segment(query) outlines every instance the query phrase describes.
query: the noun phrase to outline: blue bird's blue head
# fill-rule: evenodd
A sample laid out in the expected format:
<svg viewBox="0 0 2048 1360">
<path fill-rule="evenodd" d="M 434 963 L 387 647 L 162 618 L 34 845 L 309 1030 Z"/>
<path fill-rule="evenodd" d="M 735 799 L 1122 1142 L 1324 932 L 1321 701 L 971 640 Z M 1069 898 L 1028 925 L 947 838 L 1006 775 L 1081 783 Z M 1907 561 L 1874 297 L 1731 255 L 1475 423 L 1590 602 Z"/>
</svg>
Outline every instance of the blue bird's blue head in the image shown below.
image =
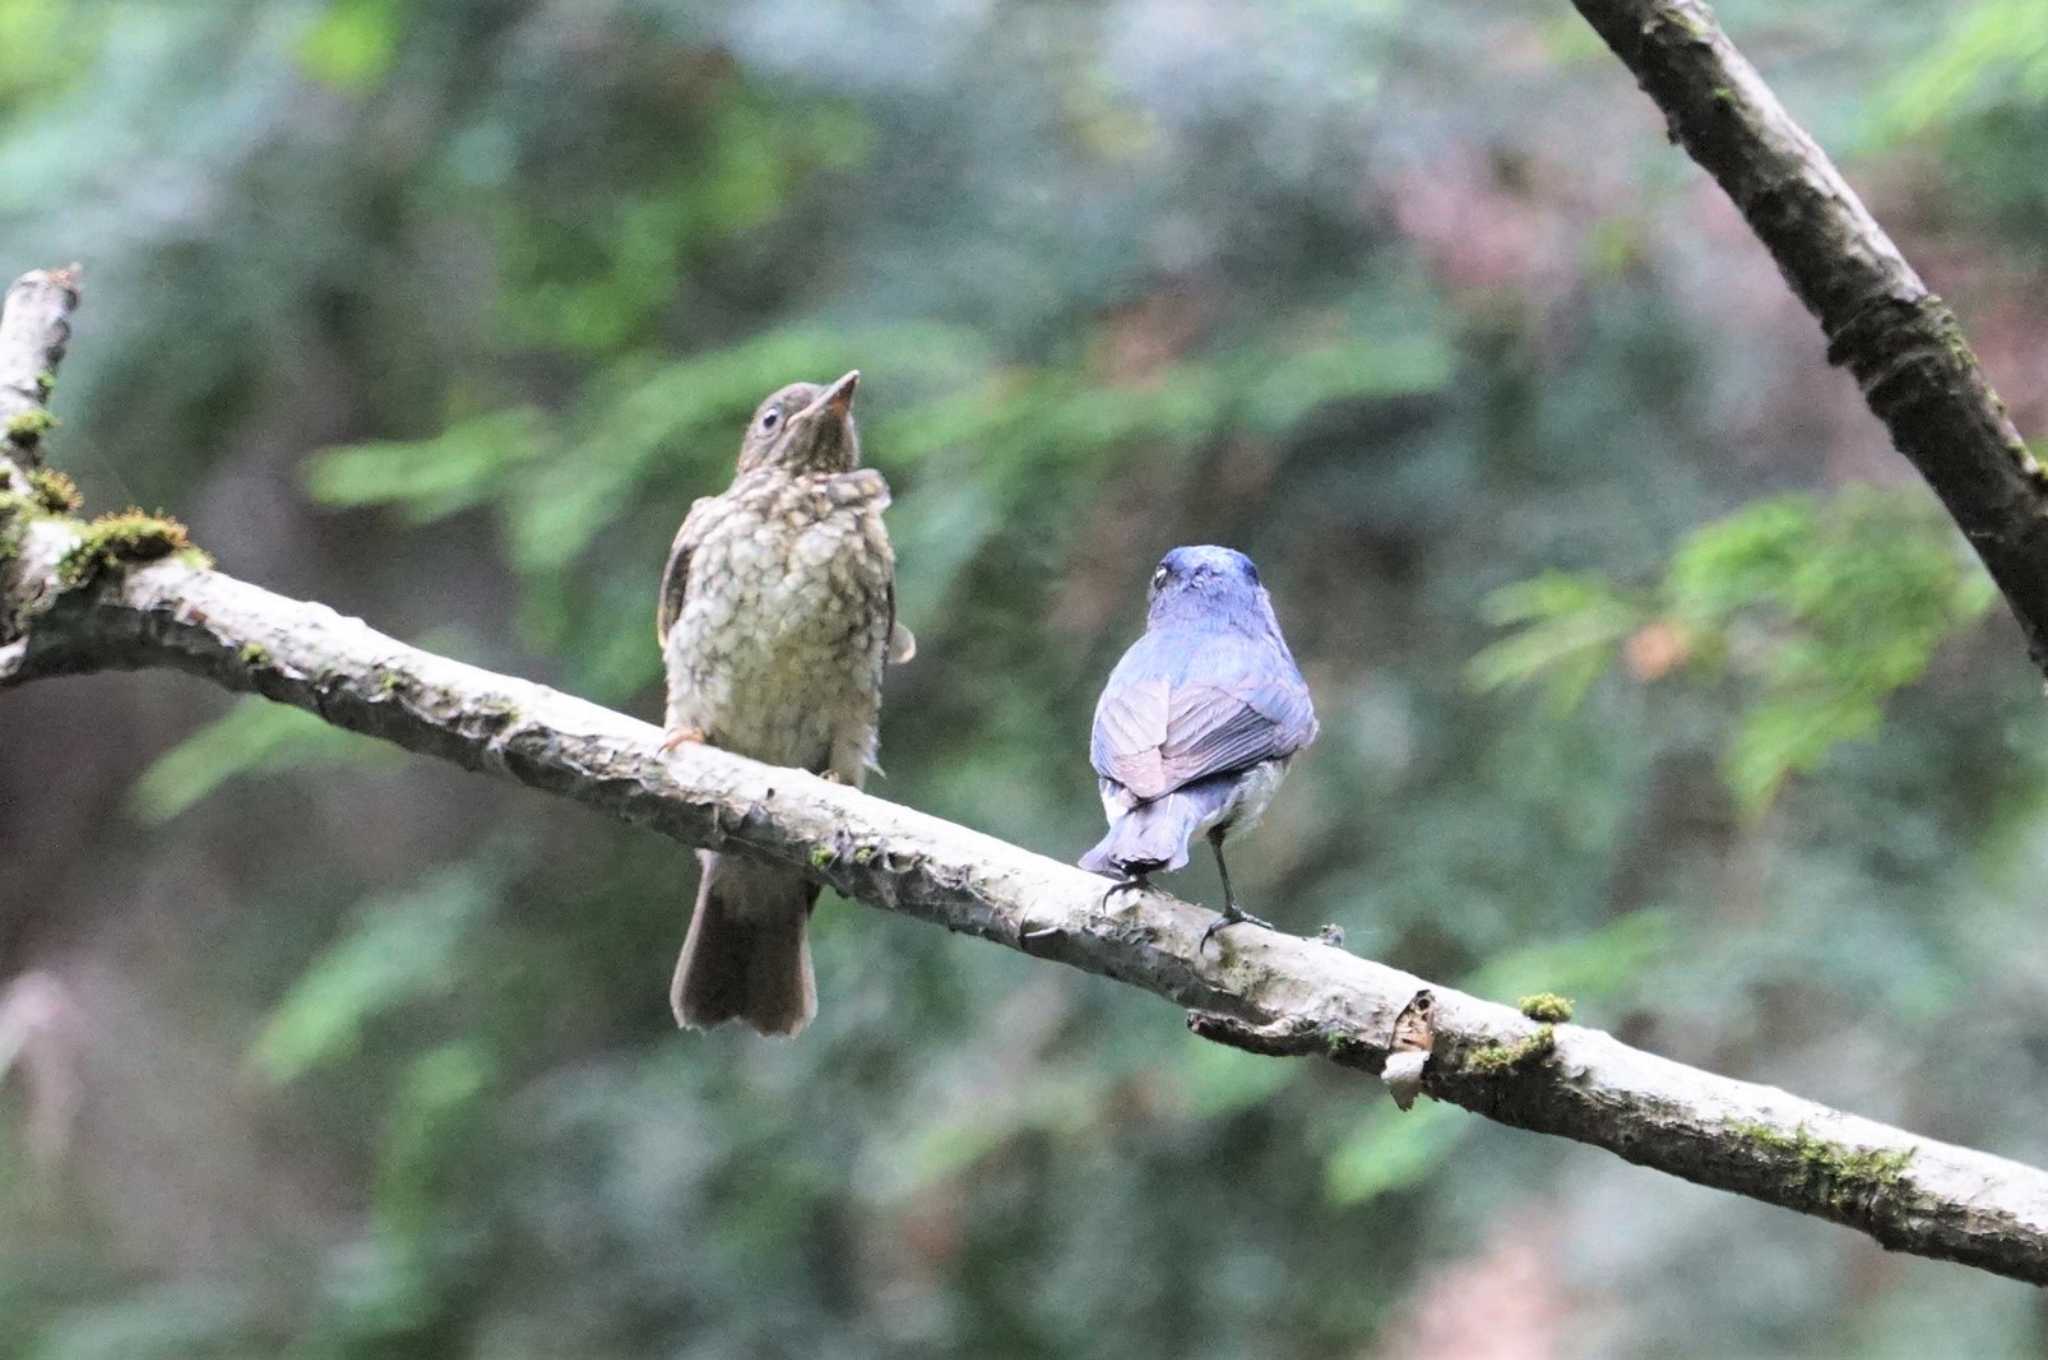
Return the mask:
<svg viewBox="0 0 2048 1360">
<path fill-rule="evenodd" d="M 1255 631 L 1278 630 L 1267 594 L 1261 585 L 1257 569 L 1247 556 L 1232 549 L 1211 545 L 1180 546 L 1167 553 L 1153 575 L 1148 594 L 1147 628 L 1173 623 L 1200 623 Z"/>
</svg>

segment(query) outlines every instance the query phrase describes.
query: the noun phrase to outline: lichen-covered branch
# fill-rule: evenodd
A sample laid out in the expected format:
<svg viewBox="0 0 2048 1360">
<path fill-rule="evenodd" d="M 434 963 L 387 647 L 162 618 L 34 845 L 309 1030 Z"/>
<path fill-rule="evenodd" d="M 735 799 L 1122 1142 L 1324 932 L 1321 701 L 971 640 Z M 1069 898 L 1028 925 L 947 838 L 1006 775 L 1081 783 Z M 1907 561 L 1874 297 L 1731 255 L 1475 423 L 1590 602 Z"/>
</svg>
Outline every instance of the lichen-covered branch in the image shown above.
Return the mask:
<svg viewBox="0 0 2048 1360">
<path fill-rule="evenodd" d="M 1210 913 L 1155 891 L 1104 898 L 1104 880 L 1018 847 L 819 778 L 692 745 L 664 758 L 657 728 L 565 694 L 414 649 L 323 606 L 286 599 L 177 556 L 135 564 L 117 555 L 76 587 L 48 579 L 50 594 L 0 685 L 51 675 L 122 668 L 172 667 L 297 706 L 339 726 L 559 796 L 682 841 L 799 865 L 851 898 L 1141 987 L 1190 1010 L 1196 1033 L 1260 1053 L 1319 1056 L 1370 1073 L 1381 1069 L 1396 1017 L 1425 983 L 1323 943 L 1240 927 L 1199 948 Z M 1504 1123 L 1578 1139 L 1675 1175 L 1857 1227 L 1889 1246 L 2048 1284 L 2048 1175 L 2023 1165 L 1915 1136 L 1760 1086 L 1712 1075 L 1632 1049 L 1598 1030 L 1532 1021 L 1514 1009 L 1435 986 L 1434 1047 L 1422 1089 Z M 54 541 L 40 560 L 72 560 L 89 527 L 50 515 L 36 529 Z"/>
<path fill-rule="evenodd" d="M 69 335 L 68 315 L 78 304 L 77 267 L 66 269 L 33 271 L 19 278 L 9 289 L 0 312 L 0 491 L 26 486 L 26 474 L 39 464 L 41 439 L 53 423 L 46 406 Z"/>
<path fill-rule="evenodd" d="M 1823 151 L 1790 115 L 1699 0 L 1572 0 L 1664 113 L 1672 136 L 1723 187 L 1825 332 L 1830 361 L 1848 367 L 1897 447 L 1924 476 L 1981 557 L 2023 628 L 2035 663 L 2048 672 L 2048 474 L 2035 462 L 1981 370 L 1950 307 L 1928 289 Z"/>
<path fill-rule="evenodd" d="M 46 406 L 69 335 L 69 315 L 79 302 L 76 266 L 68 270 L 35 270 L 16 279 L 0 302 L 0 678 L 17 666 L 25 650 L 27 622 L 48 600 L 46 584 L 61 546 L 56 538 L 37 529 L 36 522 L 42 515 L 67 513 L 78 505 L 76 489 L 68 477 L 41 466 L 41 440 L 55 423 Z"/>
</svg>

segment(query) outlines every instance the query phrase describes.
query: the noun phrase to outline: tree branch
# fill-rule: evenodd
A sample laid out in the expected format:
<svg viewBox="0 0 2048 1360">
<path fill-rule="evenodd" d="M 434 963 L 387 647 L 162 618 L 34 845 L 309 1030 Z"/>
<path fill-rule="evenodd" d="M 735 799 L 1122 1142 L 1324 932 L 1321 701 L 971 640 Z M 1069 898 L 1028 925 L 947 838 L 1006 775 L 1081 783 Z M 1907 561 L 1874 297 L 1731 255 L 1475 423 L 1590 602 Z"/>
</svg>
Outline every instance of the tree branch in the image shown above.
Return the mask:
<svg viewBox="0 0 2048 1360">
<path fill-rule="evenodd" d="M 10 286 L 0 313 L 0 491 L 9 488 L 15 471 L 24 474 L 39 465 L 40 438 L 50 424 L 45 406 L 69 337 L 68 315 L 78 304 L 77 265 L 67 269 L 31 271 Z"/>
<path fill-rule="evenodd" d="M 210 569 L 187 553 L 145 562 L 92 527 L 15 497 L 0 513 L 0 624 L 12 618 L 16 641 L 0 649 L 0 688 L 43 676 L 158 667 L 179 669 L 310 711 L 330 723 L 565 798 L 680 841 L 797 865 L 850 898 L 1140 987 L 1188 1009 L 1196 1034 L 1262 1054 L 1320 1056 L 1371 1074 L 1384 1066 L 1396 1021 L 1424 981 L 1319 942 L 1240 927 L 1204 953 L 1200 936 L 1213 914 L 1154 890 L 1105 898 L 1105 880 L 990 837 L 818 778 L 695 745 L 663 757 L 657 728 L 574 697 L 415 649 L 321 605 L 290 600 Z M 1648 1167 L 1861 1229 L 1886 1246 L 2048 1284 L 2048 1173 L 1921 1137 L 1764 1087 L 1711 1074 L 1633 1049 L 1592 1028 L 1536 1024 L 1512 1009 L 1432 984 L 1434 1041 L 1421 1089 L 1505 1124 L 1588 1142 Z"/>
<path fill-rule="evenodd" d="M 1896 446 L 1924 476 L 1982 559 L 2021 625 L 2035 664 L 2048 672 L 2048 476 L 2030 453 L 1981 370 L 1950 307 L 1925 285 L 1824 152 L 1790 115 L 1699 0 L 1572 0 L 1665 115 L 1671 136 L 1723 187 L 1825 332 L 1830 362 L 1848 367 Z"/>
</svg>

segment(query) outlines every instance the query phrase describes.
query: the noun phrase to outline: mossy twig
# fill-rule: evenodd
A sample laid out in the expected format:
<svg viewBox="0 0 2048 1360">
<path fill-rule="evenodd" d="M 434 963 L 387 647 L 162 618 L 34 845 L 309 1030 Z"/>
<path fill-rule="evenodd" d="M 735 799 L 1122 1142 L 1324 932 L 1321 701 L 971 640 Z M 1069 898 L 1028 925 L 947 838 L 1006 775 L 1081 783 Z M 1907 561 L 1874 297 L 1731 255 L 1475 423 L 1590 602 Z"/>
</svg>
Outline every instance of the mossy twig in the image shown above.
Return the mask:
<svg viewBox="0 0 2048 1360">
<path fill-rule="evenodd" d="M 187 529 L 181 522 L 161 513 L 153 515 L 132 509 L 100 516 L 88 523 L 77 543 L 59 560 L 56 573 L 58 582 L 64 589 L 75 589 L 91 582 L 103 571 L 123 564 L 156 560 L 193 547 Z"/>
</svg>

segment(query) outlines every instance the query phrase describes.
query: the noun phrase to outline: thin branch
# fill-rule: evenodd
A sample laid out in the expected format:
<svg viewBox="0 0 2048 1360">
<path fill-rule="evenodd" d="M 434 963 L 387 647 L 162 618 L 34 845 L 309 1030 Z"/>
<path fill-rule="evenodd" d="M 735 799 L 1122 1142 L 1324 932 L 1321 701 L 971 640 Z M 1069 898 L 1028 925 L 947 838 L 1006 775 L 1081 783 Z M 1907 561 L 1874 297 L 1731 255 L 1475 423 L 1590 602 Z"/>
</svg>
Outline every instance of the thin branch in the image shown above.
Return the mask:
<svg viewBox="0 0 2048 1360">
<path fill-rule="evenodd" d="M 1700 0 L 1572 0 L 1664 113 L 1671 136 L 1721 185 L 1771 254 L 1794 291 L 1822 325 L 1831 362 L 1848 367 L 1896 446 L 1924 476 L 1982 559 L 2021 625 L 2035 663 L 2048 672 L 2048 475 L 2032 457 L 1976 360 L 1951 309 L 1924 283 L 1816 142 L 1796 123 Z"/>
<path fill-rule="evenodd" d="M 1187 1009 L 1196 1034 L 1258 1053 L 1320 1056 L 1371 1074 L 1384 1067 L 1396 1019 L 1425 985 L 1422 980 L 1323 943 L 1242 927 L 1201 948 L 1212 913 L 1155 891 L 1105 896 L 1105 881 L 1047 857 L 802 772 L 772 767 L 698 745 L 664 757 L 657 728 L 569 695 L 415 649 L 321 605 L 289 600 L 180 556 L 133 562 L 74 518 L 15 508 L 16 534 L 0 518 L 0 620 L 15 619 L 16 642 L 0 649 L 0 688 L 38 677 L 119 669 L 174 668 L 299 707 L 335 725 L 559 796 L 682 842 L 798 865 L 847 897 L 1143 988 Z M 1574 1138 L 1668 1173 L 1858 1228 L 1887 1246 L 2048 1284 L 2048 1174 L 1989 1155 L 1923 1138 L 1768 1088 L 1707 1073 L 1633 1049 L 1597 1029 L 1536 1024 L 1512 1009 L 1432 984 L 1434 1041 L 1421 1089 L 1507 1125 Z"/>
<path fill-rule="evenodd" d="M 6 463 L 24 473 L 38 466 L 41 437 L 48 424 L 47 401 L 69 337 L 68 315 L 79 304 L 77 265 L 66 269 L 33 271 L 20 277 L 8 290 L 0 317 L 0 489 L 6 489 L 10 480 Z"/>
</svg>

